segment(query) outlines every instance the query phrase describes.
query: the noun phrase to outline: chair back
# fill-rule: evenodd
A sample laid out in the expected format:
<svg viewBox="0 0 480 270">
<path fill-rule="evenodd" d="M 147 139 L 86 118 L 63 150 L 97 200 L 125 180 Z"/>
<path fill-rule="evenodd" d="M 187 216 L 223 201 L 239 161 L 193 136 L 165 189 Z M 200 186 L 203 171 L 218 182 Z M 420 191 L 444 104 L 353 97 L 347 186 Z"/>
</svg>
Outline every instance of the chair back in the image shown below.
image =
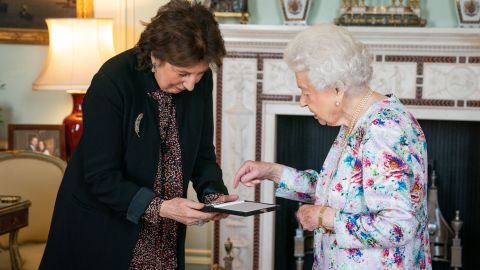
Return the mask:
<svg viewBox="0 0 480 270">
<path fill-rule="evenodd" d="M 29 209 L 29 225 L 19 231 L 18 240 L 19 244 L 30 242 L 46 242 L 49 230 L 57 193 L 66 167 L 66 162 L 56 157 L 28 151 L 9 151 L 5 152 L 0 152 L 0 195 L 18 195 L 32 203 Z M 8 238 L 5 234 L 0 240 L 0 244 L 4 246 L 8 245 Z"/>
</svg>

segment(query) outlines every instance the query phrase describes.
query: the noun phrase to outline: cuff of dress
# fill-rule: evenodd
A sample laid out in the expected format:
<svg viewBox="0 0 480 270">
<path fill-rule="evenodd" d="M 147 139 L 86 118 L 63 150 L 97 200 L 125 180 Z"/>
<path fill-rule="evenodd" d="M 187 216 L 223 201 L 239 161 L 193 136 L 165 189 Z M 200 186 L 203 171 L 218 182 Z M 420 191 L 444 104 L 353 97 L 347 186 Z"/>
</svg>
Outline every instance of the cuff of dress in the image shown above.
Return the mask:
<svg viewBox="0 0 480 270">
<path fill-rule="evenodd" d="M 297 191 L 294 185 L 295 179 L 301 179 L 301 171 L 297 170 L 297 169 L 286 166 L 284 166 L 281 176 L 275 190 L 275 196 L 292 200 L 308 203 L 313 203 L 314 199 L 311 194 L 306 193 Z"/>
<path fill-rule="evenodd" d="M 150 223 L 156 224 L 161 219 L 160 212 L 161 205 L 165 201 L 158 197 L 155 197 L 151 202 L 147 208 L 143 217 L 143 219 Z"/>
<path fill-rule="evenodd" d="M 276 188 L 275 193 L 276 191 L 276 196 L 283 197 L 282 195 L 285 193 L 288 193 L 293 191 L 292 187 L 290 187 L 287 183 L 290 179 L 294 178 L 298 175 L 298 171 L 295 169 L 290 167 L 284 166 L 283 169 L 281 176 L 279 180 L 276 184 Z"/>
<path fill-rule="evenodd" d="M 204 197 L 203 202 L 206 204 L 210 204 L 218 200 L 218 198 L 219 198 L 225 194 L 217 193 L 211 193 L 213 194 L 209 194 Z"/>
<path fill-rule="evenodd" d="M 152 200 L 155 196 L 155 193 L 151 190 L 147 188 L 143 187 L 138 190 L 138 191 L 133 198 L 128 208 L 126 216 L 127 220 L 128 220 L 136 224 L 137 224 Z"/>
</svg>

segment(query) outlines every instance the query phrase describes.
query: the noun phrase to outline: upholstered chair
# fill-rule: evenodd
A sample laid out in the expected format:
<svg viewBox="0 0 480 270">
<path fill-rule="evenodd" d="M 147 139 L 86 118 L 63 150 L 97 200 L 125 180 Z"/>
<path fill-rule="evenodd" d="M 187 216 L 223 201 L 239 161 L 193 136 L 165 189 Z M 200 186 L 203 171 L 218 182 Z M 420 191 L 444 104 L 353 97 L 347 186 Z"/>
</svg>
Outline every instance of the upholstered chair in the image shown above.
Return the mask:
<svg viewBox="0 0 480 270">
<path fill-rule="evenodd" d="M 56 157 L 33 152 L 21 151 L 10 151 L 6 152 L 0 152 L 0 195 L 16 195 L 21 196 L 21 200 L 29 200 L 31 203 L 29 210 L 28 226 L 20 229 L 18 233 L 18 244 L 22 263 L 21 269 L 38 269 L 39 264 L 44 250 L 48 234 L 55 201 L 59 186 L 66 167 L 66 162 Z M 8 245 L 8 234 L 0 236 L 0 270 L 8 269 L 12 269 L 10 259 Z"/>
</svg>

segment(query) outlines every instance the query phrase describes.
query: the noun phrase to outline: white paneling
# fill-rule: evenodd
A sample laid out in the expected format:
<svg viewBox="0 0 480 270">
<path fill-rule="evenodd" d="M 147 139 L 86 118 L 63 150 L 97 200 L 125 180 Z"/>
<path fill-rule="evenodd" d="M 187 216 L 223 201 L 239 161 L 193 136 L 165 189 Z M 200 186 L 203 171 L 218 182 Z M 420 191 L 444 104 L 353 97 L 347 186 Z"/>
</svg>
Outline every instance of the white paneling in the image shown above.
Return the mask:
<svg viewBox="0 0 480 270">
<path fill-rule="evenodd" d="M 95 17 L 113 18 L 115 23 L 115 43 L 117 52 L 121 52 L 134 46 L 138 40 L 139 37 L 144 28 L 140 21 L 150 22 L 150 19 L 155 16 L 159 7 L 169 2 L 169 0 L 95 0 L 94 5 L 94 9 Z"/>
<path fill-rule="evenodd" d="M 460 64 L 454 65 L 450 64 L 446 64 L 424 63 L 424 75 L 423 98 L 428 99 L 450 99 L 473 100 L 479 100 L 480 98 L 479 80 L 480 76 L 480 65 L 472 65 Z"/>
<path fill-rule="evenodd" d="M 300 93 L 296 84 L 294 72 L 289 69 L 286 63 L 283 59 L 265 59 L 263 67 L 263 94 L 289 95 L 295 95 Z"/>
<path fill-rule="evenodd" d="M 415 98 L 416 88 L 416 63 L 381 63 L 373 63 L 373 76 L 371 82 L 371 86 L 374 90 L 385 94 L 392 93 L 401 98 Z"/>
<path fill-rule="evenodd" d="M 231 189 L 234 174 L 244 160 L 255 158 L 254 153 L 255 147 L 254 143 L 245 139 L 255 136 L 256 94 L 256 73 L 257 63 L 256 59 L 238 59 L 226 58 L 223 63 L 222 110 L 222 158 L 226 161 L 222 165 L 224 177 L 227 186 Z M 248 193 L 243 193 L 239 194 L 253 200 L 252 194 Z"/>
<path fill-rule="evenodd" d="M 250 139 L 255 137 L 256 98 L 257 76 L 257 63 L 256 59 L 242 59 L 226 58 L 223 63 L 222 106 L 222 169 L 225 183 L 229 189 L 229 193 L 235 193 L 239 195 L 241 199 L 248 200 L 253 200 L 254 196 L 253 189 L 242 187 L 233 191 L 233 178 L 236 171 L 242 164 L 244 160 L 255 158 L 255 140 Z M 231 215 L 229 218 L 221 223 L 220 240 L 221 246 L 229 236 L 234 246 L 233 252 L 235 259 L 233 262 L 233 268 L 240 270 L 252 270 L 253 234 L 252 228 L 253 224 L 253 217 L 241 217 Z M 222 259 L 226 254 L 222 247 L 220 254 Z"/>
<path fill-rule="evenodd" d="M 165 4 L 169 2 L 169 0 L 144 0 L 140 1 L 136 0 L 135 3 L 135 12 L 133 18 L 132 27 L 133 32 L 132 34 L 134 42 L 130 45 L 133 46 L 137 42 L 140 35 L 144 28 L 141 22 L 149 23 L 152 17 L 156 15 L 158 8 Z"/>
</svg>

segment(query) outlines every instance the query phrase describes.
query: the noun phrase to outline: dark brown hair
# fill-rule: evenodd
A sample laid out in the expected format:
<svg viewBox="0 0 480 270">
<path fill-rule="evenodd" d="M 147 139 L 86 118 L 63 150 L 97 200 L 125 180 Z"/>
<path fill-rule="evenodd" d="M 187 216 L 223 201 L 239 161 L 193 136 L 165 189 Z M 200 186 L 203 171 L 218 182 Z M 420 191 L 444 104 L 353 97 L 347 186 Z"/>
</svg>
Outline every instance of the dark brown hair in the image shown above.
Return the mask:
<svg viewBox="0 0 480 270">
<path fill-rule="evenodd" d="M 165 61 L 173 65 L 181 67 L 189 67 L 202 62 L 213 64 L 215 68 L 221 67 L 223 58 L 226 53 L 222 36 L 217 23 L 212 13 L 203 5 L 194 1 L 190 2 L 183 0 L 173 0 L 159 8 L 157 13 L 146 26 L 136 46 L 138 65 L 141 70 L 145 70 L 150 69 L 152 65 L 150 56 L 151 52 L 157 58 L 163 62 Z"/>
</svg>

